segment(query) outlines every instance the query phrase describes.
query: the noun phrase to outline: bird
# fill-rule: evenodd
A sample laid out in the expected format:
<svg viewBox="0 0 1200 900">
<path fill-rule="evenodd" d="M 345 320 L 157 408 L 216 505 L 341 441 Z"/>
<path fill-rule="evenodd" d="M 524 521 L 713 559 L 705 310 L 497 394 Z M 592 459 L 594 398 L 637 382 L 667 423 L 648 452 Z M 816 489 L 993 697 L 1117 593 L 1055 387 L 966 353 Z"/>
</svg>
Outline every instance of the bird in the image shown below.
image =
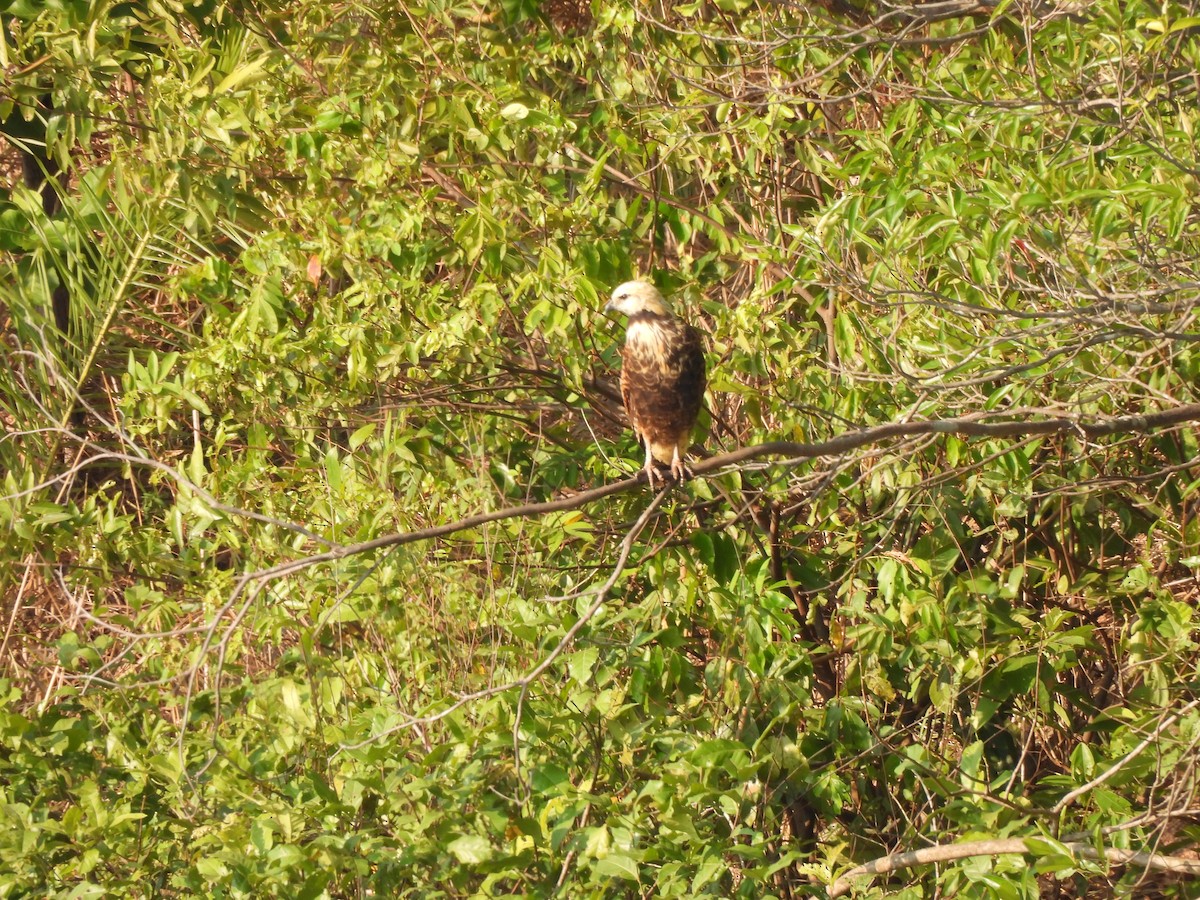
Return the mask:
<svg viewBox="0 0 1200 900">
<path fill-rule="evenodd" d="M 627 323 L 620 378 L 622 399 L 635 435 L 646 452 L 644 471 L 652 488 L 660 474 L 656 469 L 655 461 L 669 468 L 676 482 L 692 475 L 683 460 L 702 404 L 706 383 L 705 359 L 700 333 L 675 315 L 657 288 L 647 281 L 635 280 L 621 284 L 614 291 L 604 310 L 626 315 Z"/>
</svg>

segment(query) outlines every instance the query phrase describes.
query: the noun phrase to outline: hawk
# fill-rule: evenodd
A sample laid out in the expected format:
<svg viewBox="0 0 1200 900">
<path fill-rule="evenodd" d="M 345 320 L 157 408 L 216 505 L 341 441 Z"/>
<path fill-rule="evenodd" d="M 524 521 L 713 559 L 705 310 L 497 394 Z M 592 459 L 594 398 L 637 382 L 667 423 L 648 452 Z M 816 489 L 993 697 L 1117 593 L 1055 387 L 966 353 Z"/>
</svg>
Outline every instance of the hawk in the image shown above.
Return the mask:
<svg viewBox="0 0 1200 900">
<path fill-rule="evenodd" d="M 652 487 L 660 473 L 655 470 L 655 462 L 668 466 L 676 481 L 690 474 L 683 461 L 702 402 L 706 384 L 705 363 L 700 332 L 676 317 L 658 290 L 645 281 L 631 281 L 616 287 L 605 309 L 628 316 L 620 380 L 622 398 L 635 435 L 646 450 L 645 472 Z"/>
</svg>

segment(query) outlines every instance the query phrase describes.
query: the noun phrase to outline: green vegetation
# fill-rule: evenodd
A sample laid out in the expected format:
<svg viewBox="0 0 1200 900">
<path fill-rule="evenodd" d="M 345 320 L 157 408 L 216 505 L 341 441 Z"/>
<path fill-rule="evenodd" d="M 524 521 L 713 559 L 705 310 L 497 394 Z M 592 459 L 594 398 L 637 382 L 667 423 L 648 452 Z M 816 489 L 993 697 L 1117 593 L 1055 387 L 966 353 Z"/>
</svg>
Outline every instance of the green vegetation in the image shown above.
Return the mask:
<svg viewBox="0 0 1200 900">
<path fill-rule="evenodd" d="M 857 897 L 1195 896 L 1200 835 L 1199 407 L 1200 189 L 1196 150 L 1200 15 L 1192 2 L 854 4 L 537 2 L 40 3 L 0 0 L 0 168 L 12 190 L 0 191 L 0 897 L 825 896 L 848 869 L 892 853 L 985 840 L 1008 841 L 994 852 L 839 882 Z M 632 480 L 642 461 L 612 392 L 622 327 L 599 312 L 609 289 L 632 276 L 651 276 L 710 337 L 710 409 L 697 440 L 712 455 L 775 440 L 807 445 L 887 423 L 957 420 L 824 453 L 798 448 L 715 469 L 660 497 Z"/>
</svg>

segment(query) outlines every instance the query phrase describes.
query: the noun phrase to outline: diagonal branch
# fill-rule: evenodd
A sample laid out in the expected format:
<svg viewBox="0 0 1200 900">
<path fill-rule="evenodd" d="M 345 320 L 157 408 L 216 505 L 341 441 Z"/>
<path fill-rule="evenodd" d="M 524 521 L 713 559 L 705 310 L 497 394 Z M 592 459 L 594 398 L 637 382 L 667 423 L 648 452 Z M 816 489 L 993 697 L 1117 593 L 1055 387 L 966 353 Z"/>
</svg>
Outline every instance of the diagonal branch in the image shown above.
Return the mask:
<svg viewBox="0 0 1200 900">
<path fill-rule="evenodd" d="M 851 450 L 896 439 L 943 434 L 977 438 L 1024 437 L 1075 434 L 1089 439 L 1127 433 L 1144 433 L 1189 422 L 1200 421 L 1200 403 L 1183 405 L 1146 414 L 1112 417 L 1094 421 L 1062 416 L 1033 421 L 1012 420 L 1017 411 L 976 414 L 950 419 L 890 423 L 845 433 L 821 442 L 776 441 L 744 447 L 699 461 L 692 468 L 694 476 L 706 476 L 759 459 L 784 457 L 784 466 L 807 459 L 839 456 Z M 316 565 L 382 549 L 435 539 L 500 520 L 538 517 L 549 513 L 581 508 L 599 500 L 632 490 L 646 481 L 644 471 L 634 476 L 552 500 L 498 509 L 422 529 L 385 535 L 360 543 L 332 546 L 324 551 L 280 563 L 242 576 L 242 586 L 255 581 L 270 581 L 296 573 Z M 221 504 L 175 470 L 153 460 L 120 453 L 101 452 L 78 463 L 72 471 L 103 460 L 118 459 L 129 464 L 151 466 L 195 493 L 215 510 L 231 515 L 278 523 L 254 513 Z M 0 497 L 9 500 L 32 492 L 57 479 L 50 479 L 16 494 Z M 319 537 L 296 525 L 290 528 L 320 542 Z M 1004 416 L 1006 421 L 990 422 L 983 420 Z"/>
<path fill-rule="evenodd" d="M 1136 746 L 1091 781 L 1074 789 L 1063 796 L 1051 811 L 1058 815 L 1069 805 L 1077 799 L 1107 781 L 1145 750 L 1164 731 L 1188 713 L 1200 706 L 1200 698 L 1190 702 L 1176 712 L 1165 718 Z"/>
<path fill-rule="evenodd" d="M 1000 414 L 984 413 L 952 419 L 891 423 L 846 433 L 819 443 L 776 441 L 745 447 L 706 459 L 693 466 L 694 476 L 714 474 L 731 467 L 767 457 L 785 457 L 785 462 L 841 455 L 856 448 L 900 438 L 927 435 L 949 434 L 967 437 L 1020 437 L 1075 434 L 1090 438 L 1126 433 L 1142 433 L 1187 422 L 1200 421 L 1200 404 L 1189 404 L 1152 413 L 1115 417 L 1090 422 L 1075 418 L 1059 417 L 1035 421 L 981 421 Z M 287 561 L 245 576 L 249 579 L 274 580 L 322 563 L 366 552 L 437 538 L 499 520 L 537 517 L 548 513 L 580 508 L 594 502 L 630 490 L 645 482 L 644 471 L 635 476 L 557 499 L 494 510 L 420 530 L 386 535 L 360 543 L 333 547 L 321 553 Z"/>
<path fill-rule="evenodd" d="M 1200 861 L 1181 857 L 1110 847 L 1099 850 L 1091 844 L 1077 841 L 1059 843 L 1037 838 L 1011 838 L 974 841 L 952 844 L 937 845 L 882 857 L 854 868 L 838 877 L 829 888 L 829 898 L 836 898 L 850 892 L 852 880 L 861 876 L 883 874 L 906 868 L 982 856 L 1011 855 L 1043 855 L 1047 844 L 1056 848 L 1063 848 L 1078 857 L 1097 861 L 1102 859 L 1113 865 L 1133 866 L 1200 878 Z"/>
</svg>

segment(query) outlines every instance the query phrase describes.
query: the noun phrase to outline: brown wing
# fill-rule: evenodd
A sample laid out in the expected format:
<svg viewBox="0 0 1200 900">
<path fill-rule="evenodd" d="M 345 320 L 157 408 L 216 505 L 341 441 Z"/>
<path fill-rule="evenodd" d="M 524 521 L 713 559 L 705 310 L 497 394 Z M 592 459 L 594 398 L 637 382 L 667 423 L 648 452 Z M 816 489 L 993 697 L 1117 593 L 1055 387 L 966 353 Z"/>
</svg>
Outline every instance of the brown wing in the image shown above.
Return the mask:
<svg viewBox="0 0 1200 900">
<path fill-rule="evenodd" d="M 690 435 L 702 406 L 706 384 L 706 371 L 702 338 L 699 331 L 686 323 L 681 329 L 681 338 L 672 353 L 673 367 L 679 373 L 676 379 L 675 390 L 679 399 L 679 421 L 686 437 Z"/>
<path fill-rule="evenodd" d="M 661 323 L 663 339 L 657 346 L 643 348 L 643 352 L 631 352 L 627 346 L 624 352 L 621 376 L 622 397 L 636 435 L 649 437 L 652 443 L 665 446 L 686 445 L 702 404 L 706 381 L 702 340 L 697 330 L 676 320 Z"/>
<path fill-rule="evenodd" d="M 642 441 L 642 431 L 639 425 L 639 418 L 636 412 L 637 406 L 635 399 L 634 385 L 638 379 L 632 375 L 633 370 L 638 364 L 631 359 L 632 355 L 626 346 L 622 352 L 622 366 L 620 376 L 620 386 L 623 405 L 629 418 L 631 427 L 639 443 Z"/>
</svg>

